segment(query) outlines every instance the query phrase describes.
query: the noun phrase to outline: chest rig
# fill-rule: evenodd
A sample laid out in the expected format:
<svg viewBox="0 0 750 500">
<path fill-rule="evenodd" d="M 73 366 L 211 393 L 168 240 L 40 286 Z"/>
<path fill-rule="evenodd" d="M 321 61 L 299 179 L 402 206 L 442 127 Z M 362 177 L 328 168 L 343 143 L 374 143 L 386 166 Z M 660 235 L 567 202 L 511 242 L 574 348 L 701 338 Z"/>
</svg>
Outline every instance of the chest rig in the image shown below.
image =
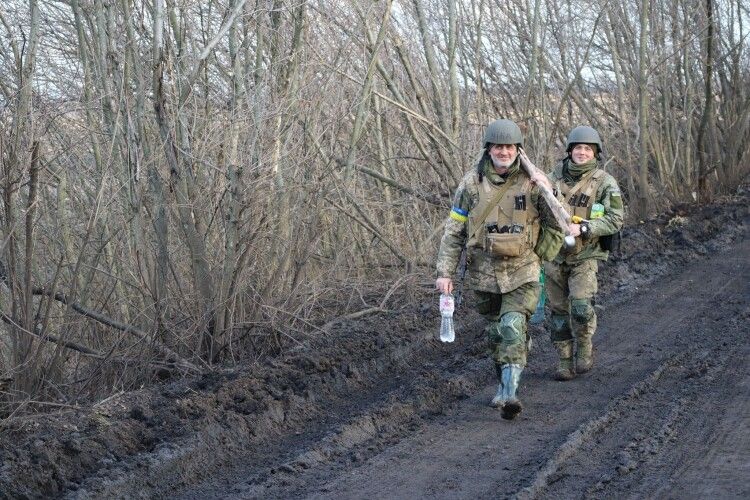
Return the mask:
<svg viewBox="0 0 750 500">
<path fill-rule="evenodd" d="M 560 183 L 560 187 L 566 206 L 569 210 L 570 216 L 577 216 L 585 219 L 589 219 L 591 215 L 591 207 L 596 201 L 595 196 L 598 189 L 605 176 L 605 172 L 600 169 L 596 169 L 591 172 L 583 176 L 581 180 L 572 186 L 568 186 L 563 179 Z"/>
<path fill-rule="evenodd" d="M 539 234 L 539 215 L 531 200 L 532 185 L 526 176 L 517 173 L 507 179 L 505 183 L 498 185 L 493 184 L 485 177 L 477 185 L 479 195 L 477 203 L 470 212 L 468 222 L 468 246 L 482 249 L 494 256 L 503 257 L 516 257 L 534 248 Z"/>
<path fill-rule="evenodd" d="M 577 216 L 583 219 L 589 220 L 591 216 L 592 205 L 597 202 L 595 198 L 597 192 L 605 176 L 605 172 L 600 169 L 594 169 L 593 171 L 585 175 L 574 185 L 570 186 L 563 180 L 559 183 L 565 206 L 571 216 Z M 587 245 L 598 244 L 598 238 L 594 237 L 584 242 L 581 237 L 577 237 L 575 247 L 568 250 L 562 250 L 567 253 L 578 253 Z"/>
</svg>

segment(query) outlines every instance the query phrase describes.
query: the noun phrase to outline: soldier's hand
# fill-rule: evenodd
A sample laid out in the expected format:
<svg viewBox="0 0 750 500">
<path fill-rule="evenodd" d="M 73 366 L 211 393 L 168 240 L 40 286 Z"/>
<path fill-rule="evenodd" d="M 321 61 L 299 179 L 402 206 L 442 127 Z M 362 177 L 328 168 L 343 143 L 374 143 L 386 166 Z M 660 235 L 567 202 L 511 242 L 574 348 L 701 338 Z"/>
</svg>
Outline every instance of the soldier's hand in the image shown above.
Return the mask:
<svg viewBox="0 0 750 500">
<path fill-rule="evenodd" d="M 453 283 L 451 278 L 440 277 L 442 278 L 437 278 L 436 283 L 436 289 L 440 291 L 441 293 L 446 294 L 452 294 L 453 290 Z"/>
<path fill-rule="evenodd" d="M 581 225 L 579 224 L 573 223 L 569 225 L 569 231 L 571 236 L 577 237 L 581 235 Z"/>
</svg>

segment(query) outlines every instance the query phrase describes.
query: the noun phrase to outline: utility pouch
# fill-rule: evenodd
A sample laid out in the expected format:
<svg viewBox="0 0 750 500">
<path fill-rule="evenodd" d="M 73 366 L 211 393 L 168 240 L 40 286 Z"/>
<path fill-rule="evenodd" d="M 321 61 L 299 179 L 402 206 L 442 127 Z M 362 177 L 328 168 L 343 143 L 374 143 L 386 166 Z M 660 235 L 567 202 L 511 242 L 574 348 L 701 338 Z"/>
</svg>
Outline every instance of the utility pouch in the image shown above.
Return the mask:
<svg viewBox="0 0 750 500">
<path fill-rule="evenodd" d="M 599 243 L 602 250 L 611 252 L 615 252 L 619 251 L 621 242 L 621 233 L 619 232 L 609 235 L 599 237 Z"/>
<path fill-rule="evenodd" d="M 492 256 L 515 257 L 521 256 L 527 246 L 527 236 L 524 232 L 516 233 L 503 233 L 487 232 L 485 237 L 484 246 L 484 250 Z"/>
<path fill-rule="evenodd" d="M 534 251 L 542 261 L 551 261 L 556 257 L 559 252 L 564 240 L 564 233 L 548 227 L 542 226 L 540 230 L 540 235 L 536 245 Z"/>
</svg>

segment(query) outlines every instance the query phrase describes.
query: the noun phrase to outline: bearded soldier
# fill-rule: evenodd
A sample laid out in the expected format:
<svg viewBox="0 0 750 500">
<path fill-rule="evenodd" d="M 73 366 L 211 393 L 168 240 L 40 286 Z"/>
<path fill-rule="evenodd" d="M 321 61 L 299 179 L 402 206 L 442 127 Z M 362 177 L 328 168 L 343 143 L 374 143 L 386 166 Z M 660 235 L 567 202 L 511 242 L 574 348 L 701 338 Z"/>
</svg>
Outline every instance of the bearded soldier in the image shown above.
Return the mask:
<svg viewBox="0 0 750 500">
<path fill-rule="evenodd" d="M 541 257 L 549 260 L 556 255 L 562 242 L 563 235 L 536 184 L 543 184 L 551 189 L 551 183 L 543 173 L 531 178 L 520 168 L 519 150 L 523 145 L 523 136 L 517 124 L 505 118 L 491 123 L 485 131 L 483 156 L 476 166 L 464 176 L 457 190 L 438 253 L 436 288 L 443 293 L 452 293 L 454 273 L 462 250 L 466 246 L 468 274 L 466 286 L 475 292 L 477 310 L 489 321 L 486 330 L 492 355 L 500 383 L 491 405 L 502 409 L 502 417 L 511 420 L 523 409 L 516 392 L 527 358 L 527 321 L 535 309 L 540 292 L 539 278 Z"/>
<path fill-rule="evenodd" d="M 597 318 L 594 306 L 594 298 L 597 291 L 598 261 L 607 261 L 613 235 L 619 231 L 623 222 L 623 204 L 620 190 L 615 179 L 600 168 L 602 144 L 598 131 L 588 126 L 579 126 L 569 132 L 566 147 L 567 155 L 550 175 L 562 195 L 573 220 L 570 231 L 576 242 L 574 248 L 563 247 L 553 262 L 545 264 L 546 284 L 552 315 L 551 339 L 559 355 L 559 365 L 553 377 L 557 380 L 570 380 L 577 374 L 588 372 L 593 366 L 592 338 L 596 330 Z"/>
</svg>

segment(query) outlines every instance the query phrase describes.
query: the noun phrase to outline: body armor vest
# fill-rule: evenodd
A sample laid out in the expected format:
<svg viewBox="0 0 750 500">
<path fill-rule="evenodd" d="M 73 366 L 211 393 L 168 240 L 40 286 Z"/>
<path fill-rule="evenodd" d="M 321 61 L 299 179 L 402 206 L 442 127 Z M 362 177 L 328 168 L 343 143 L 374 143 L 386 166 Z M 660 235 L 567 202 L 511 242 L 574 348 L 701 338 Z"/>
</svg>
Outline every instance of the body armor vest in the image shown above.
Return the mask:
<svg viewBox="0 0 750 500">
<path fill-rule="evenodd" d="M 467 246 L 481 248 L 495 256 L 515 257 L 533 249 L 539 236 L 539 213 L 531 201 L 531 184 L 527 177 L 521 174 L 516 174 L 500 185 L 494 185 L 485 177 L 477 186 L 480 195 L 477 204 L 469 213 Z M 488 205 L 496 200 L 499 195 L 501 197 L 487 213 Z M 485 212 L 487 214 L 483 221 L 479 220 Z"/>
<path fill-rule="evenodd" d="M 603 170 L 597 168 L 585 175 L 573 186 L 568 186 L 563 179 L 559 184 L 564 199 L 563 203 L 571 216 L 577 216 L 587 220 L 591 219 L 591 212 L 592 206 L 596 201 L 595 196 L 604 178 L 605 174 Z M 575 249 L 571 249 L 570 253 L 576 253 L 580 252 L 584 245 L 589 245 L 598 243 L 598 237 L 591 238 L 584 243 L 579 236 L 576 240 Z"/>
<path fill-rule="evenodd" d="M 596 201 L 594 197 L 604 177 L 605 173 L 602 169 L 596 169 L 586 175 L 577 183 L 572 186 L 568 186 L 564 181 L 560 182 L 560 188 L 567 208 L 572 216 L 578 216 L 584 219 L 589 219 L 591 215 L 591 207 Z"/>
</svg>

